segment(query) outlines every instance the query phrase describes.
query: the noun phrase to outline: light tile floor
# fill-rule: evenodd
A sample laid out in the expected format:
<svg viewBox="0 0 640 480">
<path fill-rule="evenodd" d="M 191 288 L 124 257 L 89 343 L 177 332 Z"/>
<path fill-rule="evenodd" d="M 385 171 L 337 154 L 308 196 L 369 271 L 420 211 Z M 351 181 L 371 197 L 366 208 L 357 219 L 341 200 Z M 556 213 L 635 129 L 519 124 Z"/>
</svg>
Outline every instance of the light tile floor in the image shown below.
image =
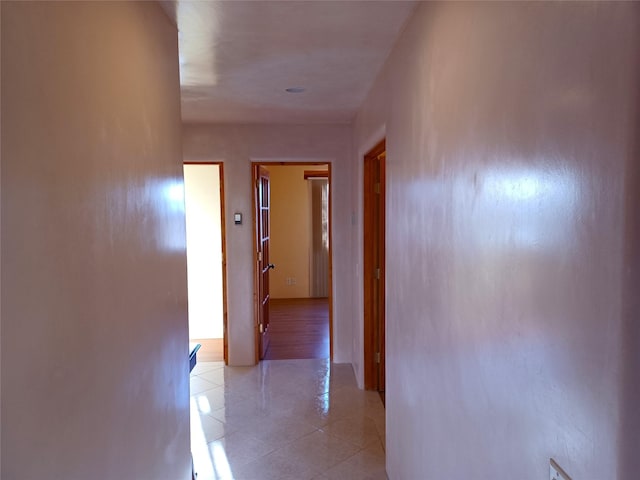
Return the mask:
<svg viewBox="0 0 640 480">
<path fill-rule="evenodd" d="M 264 361 L 256 367 L 225 367 L 222 362 L 203 362 L 196 365 L 191 376 L 191 418 L 192 452 L 198 480 L 269 480 L 386 479 L 384 446 L 385 430 L 385 412 L 378 393 L 358 390 L 351 364 L 331 364 L 325 359 Z"/>
</svg>

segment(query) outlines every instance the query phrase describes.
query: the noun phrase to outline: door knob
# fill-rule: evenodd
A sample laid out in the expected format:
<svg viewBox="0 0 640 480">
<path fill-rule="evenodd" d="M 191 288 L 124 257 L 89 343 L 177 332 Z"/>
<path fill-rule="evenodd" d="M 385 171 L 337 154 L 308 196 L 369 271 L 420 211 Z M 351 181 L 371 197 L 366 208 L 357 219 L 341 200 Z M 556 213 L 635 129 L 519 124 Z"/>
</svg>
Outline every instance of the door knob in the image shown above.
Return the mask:
<svg viewBox="0 0 640 480">
<path fill-rule="evenodd" d="M 271 269 L 275 269 L 275 265 L 273 264 L 268 264 L 268 268 Z"/>
</svg>

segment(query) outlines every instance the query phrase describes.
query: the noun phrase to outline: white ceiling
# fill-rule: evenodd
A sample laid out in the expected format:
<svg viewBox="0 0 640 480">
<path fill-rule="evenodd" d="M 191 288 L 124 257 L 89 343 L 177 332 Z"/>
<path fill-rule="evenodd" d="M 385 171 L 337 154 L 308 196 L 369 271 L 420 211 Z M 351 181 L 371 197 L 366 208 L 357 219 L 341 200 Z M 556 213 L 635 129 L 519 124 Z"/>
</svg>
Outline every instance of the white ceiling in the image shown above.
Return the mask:
<svg viewBox="0 0 640 480">
<path fill-rule="evenodd" d="M 404 24 L 413 10 L 416 2 L 402 1 L 242 1 L 236 0 L 188 1 L 179 0 L 162 3 L 166 10 L 176 21 L 179 31 L 180 64 L 183 120 L 187 122 L 245 123 L 342 123 L 351 121 L 381 68 Z M 285 88 L 302 87 L 306 89 L 303 93 L 286 93 Z"/>
</svg>

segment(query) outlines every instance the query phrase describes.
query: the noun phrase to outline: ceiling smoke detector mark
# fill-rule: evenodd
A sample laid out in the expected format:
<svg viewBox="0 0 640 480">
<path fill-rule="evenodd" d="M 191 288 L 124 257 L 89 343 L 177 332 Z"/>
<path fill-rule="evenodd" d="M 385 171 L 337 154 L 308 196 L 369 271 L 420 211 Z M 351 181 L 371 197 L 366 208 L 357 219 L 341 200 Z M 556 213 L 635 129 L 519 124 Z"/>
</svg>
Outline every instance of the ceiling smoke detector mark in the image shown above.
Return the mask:
<svg viewBox="0 0 640 480">
<path fill-rule="evenodd" d="M 302 87 L 290 87 L 285 89 L 285 91 L 288 93 L 301 93 L 305 92 L 306 89 Z"/>
<path fill-rule="evenodd" d="M 550 459 L 550 472 L 549 476 L 550 480 L 572 480 L 557 463 L 552 459 Z"/>
</svg>

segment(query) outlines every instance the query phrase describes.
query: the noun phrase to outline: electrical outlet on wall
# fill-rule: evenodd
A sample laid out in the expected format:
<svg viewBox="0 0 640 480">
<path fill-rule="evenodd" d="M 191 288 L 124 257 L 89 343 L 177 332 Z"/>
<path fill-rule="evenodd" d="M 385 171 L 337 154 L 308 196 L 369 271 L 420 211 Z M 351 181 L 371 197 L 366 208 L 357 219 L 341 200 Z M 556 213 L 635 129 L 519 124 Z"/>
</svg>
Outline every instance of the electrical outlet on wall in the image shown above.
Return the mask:
<svg viewBox="0 0 640 480">
<path fill-rule="evenodd" d="M 550 459 L 549 480 L 572 480 L 557 463 L 552 459 Z"/>
</svg>

